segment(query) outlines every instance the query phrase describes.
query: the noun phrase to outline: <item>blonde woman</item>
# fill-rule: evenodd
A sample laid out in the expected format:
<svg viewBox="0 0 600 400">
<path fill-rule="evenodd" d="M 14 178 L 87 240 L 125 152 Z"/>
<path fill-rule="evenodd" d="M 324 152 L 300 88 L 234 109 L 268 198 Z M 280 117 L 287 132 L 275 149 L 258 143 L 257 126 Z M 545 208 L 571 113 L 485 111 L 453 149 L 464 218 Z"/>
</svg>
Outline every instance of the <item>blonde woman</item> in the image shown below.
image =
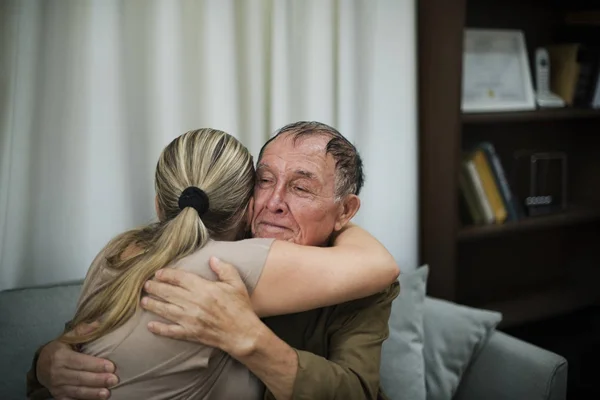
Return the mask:
<svg viewBox="0 0 600 400">
<path fill-rule="evenodd" d="M 247 149 L 233 137 L 221 131 L 210 129 L 189 131 L 174 140 L 162 151 L 156 169 L 155 178 L 157 222 L 122 234 L 111 241 L 94 260 L 86 277 L 72 326 L 94 322 L 97 329 L 87 333 L 62 335 L 59 340 L 79 347 L 84 353 L 112 360 L 116 365 L 119 384 L 111 388 L 111 399 L 260 399 L 262 385 L 246 368 L 222 351 L 203 345 L 155 336 L 146 327 L 153 320 L 165 321 L 139 307 L 143 286 L 160 269 L 168 267 L 188 270 L 213 281 L 215 277 L 208 260 L 213 256 L 235 265 L 248 289 L 258 316 L 274 315 L 304 311 L 369 296 L 387 288 L 398 277 L 398 269 L 392 257 L 380 243 L 359 227 L 350 224 L 335 235 L 332 248 L 310 247 L 272 239 L 244 239 L 255 178 L 253 160 Z M 276 282 L 283 290 L 272 292 L 262 282 Z"/>
</svg>

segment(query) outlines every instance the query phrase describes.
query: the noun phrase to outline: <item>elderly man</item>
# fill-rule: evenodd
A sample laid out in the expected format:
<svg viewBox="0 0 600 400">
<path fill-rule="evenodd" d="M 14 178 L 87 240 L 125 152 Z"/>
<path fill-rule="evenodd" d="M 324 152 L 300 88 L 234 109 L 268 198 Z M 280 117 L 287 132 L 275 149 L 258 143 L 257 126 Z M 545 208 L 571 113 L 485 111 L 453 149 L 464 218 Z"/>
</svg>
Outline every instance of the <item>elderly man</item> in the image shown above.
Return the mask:
<svg viewBox="0 0 600 400">
<path fill-rule="evenodd" d="M 267 387 L 266 398 L 287 399 L 370 399 L 385 398 L 379 387 L 379 368 L 382 342 L 388 337 L 388 321 L 392 300 L 400 293 L 397 282 L 380 294 L 348 303 L 291 315 L 268 318 L 262 321 L 254 314 L 244 286 L 232 284 L 238 278 L 233 269 L 224 268 L 219 281 L 209 282 L 183 271 L 171 270 L 161 275 L 164 282 L 149 287 L 149 292 L 173 304 L 169 304 L 147 298 L 142 299 L 142 306 L 172 321 L 171 325 L 156 323 L 148 327 L 156 334 L 191 341 L 196 341 L 222 349 L 249 368 Z M 358 196 L 363 183 L 362 162 L 354 146 L 336 130 L 322 123 L 298 122 L 285 127 L 262 147 L 257 166 L 257 182 L 254 195 L 254 212 L 251 227 L 253 236 L 286 240 L 300 244 L 326 246 L 342 214 L 353 216 L 361 205 Z M 42 350 L 37 365 L 37 378 L 58 398 L 104 398 L 109 393 L 105 388 L 114 382 L 114 366 L 108 361 L 76 353 L 59 343 L 51 343 Z M 179 282 L 194 282 L 195 290 L 203 290 L 210 284 L 214 300 L 209 303 L 178 301 Z M 35 386 L 32 370 L 30 389 Z"/>
</svg>

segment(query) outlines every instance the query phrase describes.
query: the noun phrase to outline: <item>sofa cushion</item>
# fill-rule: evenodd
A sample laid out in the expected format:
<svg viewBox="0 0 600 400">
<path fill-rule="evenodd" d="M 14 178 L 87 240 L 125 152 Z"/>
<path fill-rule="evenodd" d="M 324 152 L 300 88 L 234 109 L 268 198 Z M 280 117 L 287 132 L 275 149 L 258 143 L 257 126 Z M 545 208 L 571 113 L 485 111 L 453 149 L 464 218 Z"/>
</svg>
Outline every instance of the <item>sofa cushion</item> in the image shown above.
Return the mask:
<svg viewBox="0 0 600 400">
<path fill-rule="evenodd" d="M 502 318 L 501 313 L 467 307 L 446 301 L 427 297 L 425 301 L 423 325 L 424 329 L 424 355 L 426 368 L 425 375 L 427 394 L 427 400 L 450 400 L 454 396 L 464 372 L 478 352 L 485 344 L 490 336 L 495 330 Z"/>
<path fill-rule="evenodd" d="M 423 354 L 423 309 L 426 290 L 426 283 L 429 271 L 428 266 L 424 265 L 416 270 L 400 274 L 400 293 L 392 304 L 392 309 L 389 321 L 389 338 L 382 344 L 382 354 L 380 374 L 383 391 L 392 400 L 425 400 L 425 368 Z"/>
<path fill-rule="evenodd" d="M 65 323 L 72 318 L 81 288 L 81 281 L 65 285 L 12 290 L 0 292 L 0 377 L 0 392 L 3 398 L 25 398 L 26 374 L 30 367 L 35 351 L 42 345 L 58 336 L 62 331 Z"/>
</svg>

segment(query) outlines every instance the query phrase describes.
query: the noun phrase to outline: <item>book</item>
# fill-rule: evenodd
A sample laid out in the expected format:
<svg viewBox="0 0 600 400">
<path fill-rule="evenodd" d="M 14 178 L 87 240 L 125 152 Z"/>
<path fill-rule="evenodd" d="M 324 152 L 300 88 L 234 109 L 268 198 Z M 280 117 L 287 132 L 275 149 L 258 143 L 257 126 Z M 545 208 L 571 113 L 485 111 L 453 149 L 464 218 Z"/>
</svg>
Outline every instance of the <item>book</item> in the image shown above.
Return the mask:
<svg viewBox="0 0 600 400">
<path fill-rule="evenodd" d="M 493 224 L 495 220 L 494 214 L 491 206 L 485 191 L 480 177 L 473 161 L 467 158 L 463 163 L 463 167 L 465 171 L 465 174 L 469 183 L 473 188 L 477 199 L 477 203 L 482 212 L 483 222 L 486 224 Z"/>
<path fill-rule="evenodd" d="M 550 45 L 546 47 L 550 57 L 551 75 L 551 90 L 563 99 L 567 105 L 572 106 L 574 102 L 576 86 L 580 71 L 580 66 L 577 60 L 578 53 L 580 47 L 579 43 L 565 43 L 567 44 Z"/>
<path fill-rule="evenodd" d="M 466 211 L 471 222 L 476 225 L 484 224 L 484 219 L 483 212 L 478 202 L 477 195 L 475 192 L 475 189 L 471 184 L 467 175 L 467 171 L 461 170 L 459 177 L 459 186 L 461 195 L 465 205 Z"/>
<path fill-rule="evenodd" d="M 561 97 L 568 106 L 581 106 L 588 107 L 592 104 L 598 76 L 598 68 L 600 64 L 600 47 L 597 45 L 593 45 L 577 42 L 573 43 L 565 43 L 549 45 L 546 47 L 550 56 L 551 72 L 551 87 L 552 91 Z"/>
<path fill-rule="evenodd" d="M 485 153 L 491 166 L 494 178 L 498 187 L 503 200 L 503 202 L 507 212 L 507 221 L 517 221 L 523 216 L 519 211 L 519 207 L 516 199 L 513 194 L 507 179 L 505 171 L 496 152 L 495 148 L 491 142 L 482 142 L 477 147 L 481 148 Z"/>
<path fill-rule="evenodd" d="M 495 223 L 500 224 L 504 223 L 507 218 L 507 212 L 495 179 L 492 172 L 490 165 L 484 151 L 479 148 L 472 153 L 471 158 L 479 176 L 485 193 L 493 213 Z"/>
</svg>

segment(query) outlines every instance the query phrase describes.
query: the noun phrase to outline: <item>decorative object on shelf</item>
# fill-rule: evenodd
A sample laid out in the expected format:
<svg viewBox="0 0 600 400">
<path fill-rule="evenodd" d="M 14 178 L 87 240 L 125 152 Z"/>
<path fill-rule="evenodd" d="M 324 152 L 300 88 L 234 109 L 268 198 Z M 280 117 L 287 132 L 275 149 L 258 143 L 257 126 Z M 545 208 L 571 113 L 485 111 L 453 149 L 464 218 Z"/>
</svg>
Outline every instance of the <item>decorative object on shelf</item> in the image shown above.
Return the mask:
<svg viewBox="0 0 600 400">
<path fill-rule="evenodd" d="M 512 174 L 512 186 L 516 192 L 516 196 L 523 206 L 528 216 L 544 215 L 567 210 L 567 155 L 563 152 L 535 152 L 522 150 L 515 153 L 515 161 Z"/>
<path fill-rule="evenodd" d="M 516 111 L 531 110 L 536 108 L 535 99 L 523 31 L 513 30 L 465 29 L 464 34 L 463 67 L 462 112 Z"/>
<path fill-rule="evenodd" d="M 547 49 L 541 47 L 536 49 L 535 60 L 536 84 L 536 101 L 539 107 L 544 108 L 558 108 L 565 107 L 566 103 L 561 97 L 551 91 L 550 86 L 550 71 L 551 67 L 550 62 L 550 58 Z"/>
<path fill-rule="evenodd" d="M 563 152 L 551 152 L 547 153 L 534 153 L 531 157 L 531 196 L 525 199 L 528 210 L 530 215 L 537 215 L 563 211 L 567 209 L 567 155 Z M 541 198 L 544 201 L 536 201 Z"/>
</svg>

